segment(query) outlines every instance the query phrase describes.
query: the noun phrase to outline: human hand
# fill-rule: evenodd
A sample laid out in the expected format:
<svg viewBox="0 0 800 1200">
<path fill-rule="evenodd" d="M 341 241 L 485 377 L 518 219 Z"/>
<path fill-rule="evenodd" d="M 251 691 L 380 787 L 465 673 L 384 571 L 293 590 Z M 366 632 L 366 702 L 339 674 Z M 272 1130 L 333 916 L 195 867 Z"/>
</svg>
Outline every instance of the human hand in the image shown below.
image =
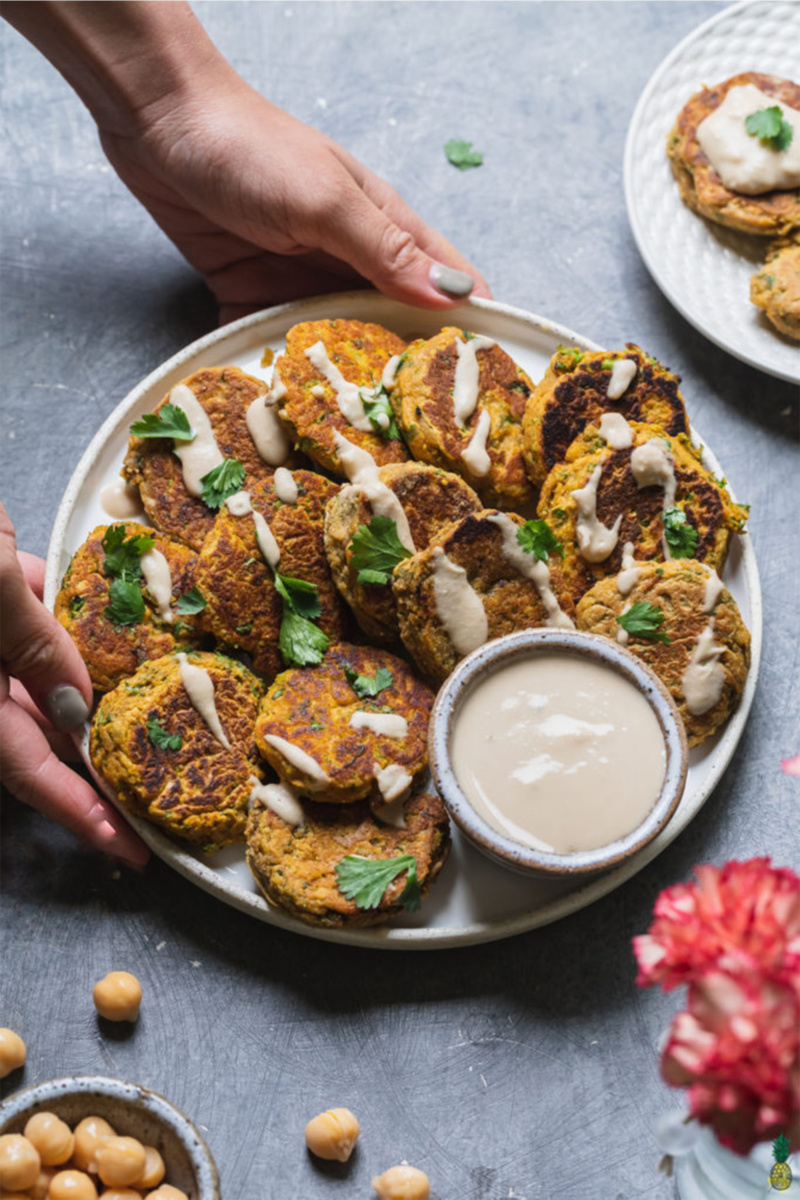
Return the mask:
<svg viewBox="0 0 800 1200">
<path fill-rule="evenodd" d="M 13 526 L 4 507 L 0 504 L 0 769 L 1 780 L 15 796 L 85 839 L 93 846 L 138 868 L 144 865 L 150 853 L 126 822 L 84 779 L 59 760 L 63 757 L 76 757 L 74 746 L 66 734 L 80 726 L 89 716 L 93 692 L 86 667 L 66 631 L 42 605 L 44 563 L 33 556 L 17 551 Z"/>
</svg>

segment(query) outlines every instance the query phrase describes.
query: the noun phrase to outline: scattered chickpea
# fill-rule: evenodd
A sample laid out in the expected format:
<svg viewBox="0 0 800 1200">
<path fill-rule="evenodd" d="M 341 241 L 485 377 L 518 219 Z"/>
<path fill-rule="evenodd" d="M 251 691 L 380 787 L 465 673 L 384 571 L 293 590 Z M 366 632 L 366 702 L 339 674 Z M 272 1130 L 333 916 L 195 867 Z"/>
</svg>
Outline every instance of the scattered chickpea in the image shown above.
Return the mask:
<svg viewBox="0 0 800 1200">
<path fill-rule="evenodd" d="M 138 1190 L 131 1188 L 110 1188 L 103 1191 L 100 1196 L 100 1200 L 142 1200 L 142 1193 Z"/>
<path fill-rule="evenodd" d="M 81 1120 L 74 1130 L 75 1144 L 73 1154 L 73 1163 L 76 1168 L 83 1171 L 94 1169 L 94 1158 L 97 1147 L 100 1141 L 108 1137 L 115 1137 L 116 1133 L 112 1126 L 103 1118 L 96 1116 L 90 1116 Z"/>
<path fill-rule="evenodd" d="M 157 1190 L 147 1193 L 146 1200 L 190 1200 L 185 1192 L 169 1184 L 162 1184 Z"/>
<path fill-rule="evenodd" d="M 423 1171 L 408 1165 L 401 1165 L 390 1168 L 380 1176 L 372 1179 L 371 1186 L 377 1193 L 381 1200 L 428 1200 L 430 1193 L 430 1183 L 428 1177 Z"/>
<path fill-rule="evenodd" d="M 94 1183 L 90 1176 L 81 1171 L 71 1169 L 59 1172 L 51 1179 L 47 1200 L 97 1200 L 97 1191 Z"/>
<path fill-rule="evenodd" d="M 117 1136 L 107 1138 L 100 1142 L 95 1151 L 94 1160 L 99 1177 L 105 1185 L 113 1187 L 134 1185 L 144 1173 L 146 1159 L 144 1147 L 138 1140 L 131 1137 Z"/>
<path fill-rule="evenodd" d="M 349 1159 L 360 1133 L 359 1122 L 352 1112 L 344 1107 L 324 1111 L 308 1122 L 305 1128 L 305 1139 L 309 1150 L 319 1158 L 344 1162 Z"/>
<path fill-rule="evenodd" d="M 36 1181 L 40 1170 L 39 1154 L 33 1145 L 22 1134 L 7 1134 L 0 1137 L 0 1189 L 14 1191 L 27 1189 Z"/>
<path fill-rule="evenodd" d="M 142 989 L 138 979 L 131 973 L 124 971 L 112 971 L 96 984 L 93 990 L 93 999 L 99 1015 L 110 1021 L 127 1021 L 132 1022 L 137 1019 L 142 998 Z"/>
<path fill-rule="evenodd" d="M 0 1078 L 4 1078 L 13 1071 L 23 1066 L 26 1060 L 26 1045 L 22 1038 L 10 1028 L 2 1027 L 0 1031 Z"/>
<path fill-rule="evenodd" d="M 29 1200 L 47 1200 L 50 1183 L 56 1172 L 55 1168 L 51 1167 L 42 1167 L 37 1178 L 28 1190 L 28 1194 Z M 2 1199 L 5 1200 L 5 1194 Z"/>
<path fill-rule="evenodd" d="M 41 1162 L 44 1166 L 60 1165 L 68 1161 L 73 1152 L 75 1140 L 69 1126 L 54 1113 L 43 1111 L 33 1115 L 25 1125 L 24 1135 L 34 1146 L 39 1154 Z"/>
<path fill-rule="evenodd" d="M 137 1188 L 144 1190 L 156 1188 L 163 1180 L 165 1173 L 165 1166 L 163 1158 L 157 1149 L 151 1146 L 145 1146 L 145 1166 L 142 1174 L 136 1183 Z"/>
</svg>

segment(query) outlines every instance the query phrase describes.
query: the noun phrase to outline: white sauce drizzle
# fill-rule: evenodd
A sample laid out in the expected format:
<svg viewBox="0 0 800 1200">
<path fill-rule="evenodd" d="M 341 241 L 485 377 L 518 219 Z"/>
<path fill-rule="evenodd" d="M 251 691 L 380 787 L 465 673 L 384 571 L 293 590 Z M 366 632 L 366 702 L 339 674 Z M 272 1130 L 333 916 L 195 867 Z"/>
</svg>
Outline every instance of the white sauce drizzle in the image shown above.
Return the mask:
<svg viewBox="0 0 800 1200">
<path fill-rule="evenodd" d="M 256 538 L 259 550 L 266 562 L 273 570 L 277 570 L 281 556 L 279 547 L 267 521 L 259 511 L 253 510 L 252 514 L 256 531 Z"/>
<path fill-rule="evenodd" d="M 141 555 L 139 562 L 147 589 L 155 603 L 159 618 L 168 623 L 172 623 L 174 619 L 174 614 L 171 608 L 172 592 L 172 578 L 169 564 L 165 556 L 154 548 Z"/>
<path fill-rule="evenodd" d="M 715 569 L 703 563 L 707 576 L 704 592 L 703 612 L 706 614 L 712 613 L 718 601 L 724 586 Z"/>
<path fill-rule="evenodd" d="M 274 749 L 291 765 L 308 777 L 311 782 L 305 786 L 310 790 L 317 790 L 330 782 L 329 776 L 311 755 L 279 736 L 270 734 L 265 736 L 265 741 Z"/>
<path fill-rule="evenodd" d="M 626 358 L 614 359 L 607 390 L 607 399 L 614 400 L 621 398 L 636 376 L 638 368 L 637 364 L 634 360 Z"/>
<path fill-rule="evenodd" d="M 325 394 L 325 389 L 323 385 L 318 384 L 311 387 L 311 395 L 318 399 L 324 398 Z"/>
<path fill-rule="evenodd" d="M 399 540 L 412 554 L 416 552 L 407 517 L 395 493 L 380 480 L 378 465 L 368 451 L 351 443 L 338 432 L 334 430 L 334 444 L 344 471 L 353 486 L 357 488 L 368 500 L 375 514 L 385 516 L 395 521 Z"/>
<path fill-rule="evenodd" d="M 249 515 L 252 511 L 251 498 L 249 492 L 242 490 L 228 497 L 225 503 L 231 515 L 238 517 Z"/>
<path fill-rule="evenodd" d="M 138 489 L 121 482 L 106 485 L 100 492 L 100 504 L 108 515 L 118 520 L 134 517 L 140 515 L 143 509 Z"/>
<path fill-rule="evenodd" d="M 366 432 L 374 432 L 372 424 L 365 412 L 362 397 L 362 390 L 359 385 L 345 380 L 338 368 L 330 360 L 323 342 L 319 341 L 306 350 L 305 354 L 316 370 L 320 372 L 334 390 L 337 404 L 342 415 L 353 428 Z"/>
<path fill-rule="evenodd" d="M 617 631 L 616 639 L 619 644 L 626 646 L 629 641 L 629 633 L 620 625 Z M 632 606 L 630 603 L 623 607 L 622 612 L 620 615 L 623 616 L 629 611 Z"/>
<path fill-rule="evenodd" d="M 192 705 L 204 721 L 218 742 L 227 750 L 231 749 L 230 743 L 222 727 L 215 703 L 214 684 L 206 669 L 189 663 L 184 652 L 177 655 L 180 666 L 181 681 Z"/>
<path fill-rule="evenodd" d="M 381 794 L 388 805 L 402 797 L 407 793 L 412 781 L 412 775 L 400 764 L 392 763 L 382 768 L 374 761 L 373 766 L 373 774 Z M 398 811 L 400 820 L 389 821 L 389 816 L 378 813 L 382 820 L 405 828 L 405 820 L 401 804 Z"/>
<path fill-rule="evenodd" d="M 432 574 L 437 615 L 457 653 L 463 656 L 485 643 L 488 638 L 488 620 L 481 598 L 469 583 L 465 569 L 452 562 L 441 548 L 437 547 L 432 554 L 434 560 Z"/>
<path fill-rule="evenodd" d="M 630 459 L 630 467 L 639 488 L 651 486 L 661 486 L 664 490 L 662 512 L 674 506 L 677 487 L 673 463 L 668 444 L 661 439 L 654 438 L 633 449 Z M 662 539 L 664 558 L 670 560 L 672 556 L 665 534 Z"/>
<path fill-rule="evenodd" d="M 396 373 L 402 355 L 394 355 L 388 361 L 384 367 L 381 378 L 382 386 L 388 391 L 394 387 L 396 382 Z"/>
<path fill-rule="evenodd" d="M 461 452 L 460 457 L 476 477 L 483 478 L 488 474 L 491 468 L 491 461 L 487 448 L 487 441 L 491 428 L 491 416 L 488 410 L 483 409 L 480 413 L 467 447 Z"/>
<path fill-rule="evenodd" d="M 169 403 L 184 410 L 194 434 L 192 441 L 173 441 L 174 452 L 181 462 L 184 485 L 191 495 L 199 498 L 202 494 L 201 478 L 225 461 L 215 438 L 209 417 L 189 387 L 184 384 L 177 384 L 169 394 Z"/>
<path fill-rule="evenodd" d="M 634 559 L 634 543 L 629 541 L 624 544 L 621 569 L 617 576 L 616 583 L 617 592 L 623 596 L 628 596 L 640 577 L 641 567 Z M 619 632 L 626 633 L 621 628 Z M 621 640 L 618 634 L 618 641 Z"/>
<path fill-rule="evenodd" d="M 251 806 L 257 799 L 263 801 L 271 811 L 288 824 L 294 827 L 304 825 L 306 817 L 297 792 L 284 782 L 277 783 L 263 784 L 254 776 L 250 776 L 249 780 L 252 786 L 249 798 Z"/>
<path fill-rule="evenodd" d="M 631 446 L 633 442 L 633 431 L 629 423 L 622 414 L 614 412 L 605 412 L 601 418 L 599 426 L 600 435 L 612 449 L 625 449 Z"/>
<path fill-rule="evenodd" d="M 476 355 L 479 350 L 488 349 L 496 345 L 494 340 L 484 336 L 476 336 L 465 341 L 456 337 L 455 342 L 458 357 L 455 371 L 453 391 L 453 407 L 456 424 L 460 427 L 464 426 L 476 407 L 479 395 L 480 371 Z"/>
<path fill-rule="evenodd" d="M 688 667 L 682 677 L 682 690 L 688 711 L 693 715 L 702 715 L 717 704 L 721 696 L 725 680 L 725 670 L 717 660 L 725 653 L 725 648 L 714 644 L 714 621 L 713 616 L 699 636 Z"/>
<path fill-rule="evenodd" d="M 273 404 L 268 404 L 265 395 L 259 395 L 248 407 L 245 417 L 247 428 L 256 449 L 261 459 L 271 466 L 276 467 L 285 462 L 292 448 L 292 444 L 289 434 L 279 418 Z"/>
<path fill-rule="evenodd" d="M 405 817 L 405 805 L 408 787 L 412 779 L 408 775 L 408 784 L 394 799 L 373 810 L 373 815 L 381 821 L 394 827 L 403 829 L 407 827 Z M 373 772 L 382 795 L 384 795 L 384 786 L 388 792 L 392 788 L 394 779 L 400 780 L 400 776 L 395 776 L 395 772 L 401 772 L 405 776 L 404 769 L 392 763 L 381 771 L 377 762 L 373 766 Z M 381 779 L 385 774 L 386 782 L 382 785 Z"/>
<path fill-rule="evenodd" d="M 546 626 L 558 628 L 574 628 L 574 624 L 570 617 L 563 611 L 550 585 L 550 572 L 546 561 L 536 561 L 531 554 L 526 553 L 519 544 L 517 537 L 518 528 L 506 513 L 493 513 L 486 519 L 500 528 L 503 540 L 502 545 L 504 557 L 518 572 L 533 582 L 547 615 L 545 621 Z"/>
<path fill-rule="evenodd" d="M 270 389 L 266 398 L 266 404 L 273 405 L 288 395 L 286 387 L 278 373 L 278 363 L 276 363 L 273 370 Z"/>
<path fill-rule="evenodd" d="M 391 713 L 378 713 L 362 711 L 356 711 L 351 716 L 349 724 L 353 729 L 367 729 L 378 735 L 396 739 L 405 738 L 408 732 L 408 722 L 402 715 Z"/>
<path fill-rule="evenodd" d="M 697 140 L 712 166 L 727 189 L 748 195 L 756 195 L 775 189 L 788 189 L 800 186 L 800 112 L 773 97 L 767 95 L 751 83 L 731 88 L 720 105 L 698 125 Z M 746 117 L 758 110 L 776 106 L 781 109 L 783 117 L 793 128 L 792 142 L 784 152 L 761 143 L 759 137 L 748 134 L 745 124 Z"/>
<path fill-rule="evenodd" d="M 273 480 L 276 495 L 284 504 L 293 504 L 297 501 L 299 492 L 297 484 L 291 471 L 282 466 L 277 468 L 274 475 Z"/>
<path fill-rule="evenodd" d="M 602 463 L 596 466 L 588 482 L 583 488 L 571 492 L 578 510 L 578 518 L 576 524 L 576 534 L 580 552 L 587 561 L 594 563 L 602 562 L 611 554 L 617 544 L 619 527 L 622 519 L 621 513 L 610 530 L 598 520 L 596 509 L 597 491 L 602 472 Z"/>
</svg>

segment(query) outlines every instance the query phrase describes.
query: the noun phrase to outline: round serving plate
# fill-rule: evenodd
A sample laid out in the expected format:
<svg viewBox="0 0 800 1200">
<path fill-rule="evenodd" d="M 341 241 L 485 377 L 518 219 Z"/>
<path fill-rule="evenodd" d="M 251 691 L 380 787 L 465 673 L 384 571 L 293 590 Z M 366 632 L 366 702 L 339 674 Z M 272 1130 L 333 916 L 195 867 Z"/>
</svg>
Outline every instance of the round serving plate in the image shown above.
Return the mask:
<svg viewBox="0 0 800 1200">
<path fill-rule="evenodd" d="M 621 885 L 669 845 L 705 803 L 727 765 L 740 738 L 754 694 L 761 648 L 761 600 L 757 567 L 749 536 L 735 537 L 723 577 L 752 633 L 752 665 L 740 705 L 723 730 L 691 754 L 687 786 L 675 816 L 655 840 L 621 867 L 585 885 L 525 879 L 490 862 L 454 830 L 452 855 L 419 913 L 400 917 L 389 926 L 352 930 L 315 928 L 267 904 L 249 873 L 241 846 L 229 847 L 208 858 L 174 842 L 147 821 L 125 814 L 155 854 L 184 876 L 228 904 L 273 925 L 324 940 L 385 949 L 433 949 L 502 939 L 570 915 Z M 47 560 L 44 600 L 51 609 L 70 557 L 95 526 L 112 521 L 98 499 L 104 486 L 116 482 L 128 442 L 130 422 L 152 409 L 179 380 L 202 367 L 231 364 L 268 381 L 273 368 L 260 366 L 265 349 L 281 352 L 287 330 L 297 322 L 338 317 L 378 322 L 404 337 L 431 336 L 447 323 L 495 338 L 535 381 L 539 381 L 559 344 L 578 345 L 587 350 L 600 348 L 583 336 L 539 317 L 493 301 L 473 300 L 443 314 L 416 309 L 373 292 L 357 291 L 289 304 L 246 317 L 191 344 L 147 376 L 114 410 L 88 446 L 67 488 L 56 517 Z M 79 739 L 81 754 L 89 769 L 88 726 Z M 706 447 L 703 462 L 719 476 L 723 469 Z M 110 795 L 105 783 L 92 771 L 98 788 Z"/>
<path fill-rule="evenodd" d="M 694 93 L 747 70 L 796 79 L 800 60 L 800 4 L 773 0 L 746 0 L 707 20 L 687 37 L 664 60 L 649 81 L 637 105 L 627 135 L 624 166 L 626 202 L 633 235 L 650 274 L 669 301 L 700 332 L 735 357 L 776 377 L 800 383 L 800 346 L 777 331 L 750 299 L 750 276 L 764 263 L 769 239 L 732 230 L 694 214 L 682 200 L 666 154 L 666 139 L 681 109 Z"/>
</svg>

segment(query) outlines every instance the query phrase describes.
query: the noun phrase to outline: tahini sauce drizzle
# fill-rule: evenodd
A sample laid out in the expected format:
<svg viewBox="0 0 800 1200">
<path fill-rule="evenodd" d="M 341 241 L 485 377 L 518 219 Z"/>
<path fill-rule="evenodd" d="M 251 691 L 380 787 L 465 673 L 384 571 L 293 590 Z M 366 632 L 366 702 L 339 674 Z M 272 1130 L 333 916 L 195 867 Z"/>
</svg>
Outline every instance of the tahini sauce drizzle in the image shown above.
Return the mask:
<svg viewBox="0 0 800 1200">
<path fill-rule="evenodd" d="M 480 350 L 488 349 L 496 345 L 494 340 L 481 335 L 463 341 L 456 336 L 455 341 L 457 356 L 453 390 L 453 404 L 454 416 L 457 426 L 463 427 L 475 409 L 479 397 L 480 371 L 476 353 Z"/>
<path fill-rule="evenodd" d="M 278 736 L 269 734 L 265 736 L 265 741 L 272 747 L 291 765 L 306 776 L 311 782 L 305 785 L 308 791 L 318 790 L 330 782 L 329 777 L 315 759 L 301 748 Z"/>
<path fill-rule="evenodd" d="M 382 373 L 381 380 L 382 386 L 388 391 L 395 387 L 397 369 L 399 365 L 401 356 L 395 355 L 389 359 L 384 368 Z"/>
<path fill-rule="evenodd" d="M 707 614 L 712 613 L 718 601 L 724 587 L 715 569 L 703 563 L 707 576 L 704 592 L 703 612 Z"/>
<path fill-rule="evenodd" d="M 756 195 L 775 189 L 790 189 L 800 186 L 800 112 L 766 94 L 751 83 L 730 88 L 723 101 L 697 128 L 697 139 L 703 151 L 727 189 L 748 195 Z M 777 105 L 793 130 L 792 141 L 784 152 L 762 144 L 759 138 L 748 134 L 744 121 L 751 113 Z"/>
<path fill-rule="evenodd" d="M 394 801 L 405 796 L 412 782 L 412 776 L 401 764 L 393 763 L 381 768 L 379 764 L 373 762 L 373 775 L 376 780 L 381 795 L 386 803 L 387 807 Z M 377 814 L 383 820 L 401 827 L 405 827 L 404 815 L 401 804 L 399 811 L 399 822 L 396 818 L 398 814 L 394 813 L 386 815 L 386 808 L 378 810 Z M 394 816 L 394 820 L 389 819 Z"/>
<path fill-rule="evenodd" d="M 280 377 L 278 370 L 278 365 L 277 361 L 274 367 L 269 391 L 266 398 L 268 404 L 272 405 L 285 398 L 288 393 L 285 385 Z"/>
<path fill-rule="evenodd" d="M 623 596 L 628 596 L 639 579 L 641 572 L 641 565 L 636 562 L 634 556 L 634 542 L 628 541 L 624 544 L 621 567 L 616 579 L 617 592 Z M 625 633 L 624 629 L 619 631 Z"/>
<path fill-rule="evenodd" d="M 100 493 L 100 503 L 106 513 L 114 519 L 122 520 L 141 515 L 143 508 L 138 489 L 121 481 L 105 486 Z"/>
<path fill-rule="evenodd" d="M 218 742 L 227 750 L 232 747 L 221 725 L 215 702 L 214 684 L 206 669 L 189 663 L 184 652 L 177 655 L 180 666 L 181 681 L 192 705 L 204 721 Z"/>
<path fill-rule="evenodd" d="M 617 544 L 619 527 L 622 519 L 621 513 L 610 530 L 598 520 L 596 509 L 597 492 L 602 472 L 602 461 L 594 469 L 587 484 L 583 488 L 572 491 L 578 511 L 576 526 L 576 534 L 579 550 L 584 559 L 594 563 L 604 561 L 612 552 Z"/>
<path fill-rule="evenodd" d="M 607 390 L 607 399 L 614 400 L 621 398 L 636 376 L 638 368 L 636 361 L 626 358 L 614 359 Z"/>
<path fill-rule="evenodd" d="M 246 426 L 256 449 L 261 459 L 271 466 L 278 467 L 288 458 L 292 445 L 291 440 L 285 427 L 279 419 L 274 403 L 268 403 L 266 395 L 260 395 L 250 404 L 245 415 Z"/>
<path fill-rule="evenodd" d="M 184 384 L 179 384 L 171 390 L 169 403 L 182 409 L 188 419 L 195 436 L 191 441 L 173 441 L 174 452 L 181 462 L 184 484 L 191 495 L 199 498 L 202 494 L 202 478 L 225 460 L 215 439 L 211 423 L 204 409 L 189 387 Z"/>
<path fill-rule="evenodd" d="M 574 628 L 574 624 L 570 617 L 564 613 L 550 585 L 550 573 L 546 561 L 536 561 L 531 554 L 526 553 L 519 544 L 517 537 L 518 528 L 506 513 L 491 513 L 486 519 L 500 528 L 503 537 L 502 545 L 504 558 L 521 574 L 533 582 L 546 613 L 545 625 L 557 628 Z"/>
<path fill-rule="evenodd" d="M 245 490 L 241 490 L 228 497 L 225 503 L 231 515 L 239 517 L 248 515 L 252 512 L 252 508 L 250 494 Z"/>
<path fill-rule="evenodd" d="M 334 431 L 334 444 L 343 468 L 352 485 L 360 491 L 368 500 L 375 514 L 385 516 L 395 521 L 399 540 L 413 555 L 416 551 L 406 514 L 395 493 L 380 480 L 378 465 L 368 451 L 350 442 L 337 431 Z"/>
<path fill-rule="evenodd" d="M 653 438 L 632 450 L 630 461 L 630 466 L 638 487 L 659 486 L 664 489 L 662 508 L 662 513 L 674 506 L 677 487 L 673 461 L 668 444 L 661 439 Z M 662 539 L 664 558 L 670 560 L 672 556 L 665 534 Z"/>
<path fill-rule="evenodd" d="M 338 407 L 345 420 L 354 428 L 366 432 L 374 432 L 372 424 L 365 412 L 362 397 L 362 390 L 360 386 L 346 380 L 334 363 L 330 361 L 324 343 L 320 341 L 305 350 L 305 354 L 315 368 L 327 381 L 333 389 Z"/>
<path fill-rule="evenodd" d="M 255 526 L 257 543 L 259 550 L 267 564 L 276 571 L 280 562 L 280 549 L 268 523 L 260 512 L 253 510 L 252 514 Z"/>
<path fill-rule="evenodd" d="M 485 643 L 488 638 L 488 620 L 480 597 L 470 584 L 465 570 L 452 562 L 441 548 L 437 547 L 433 552 L 433 565 L 432 574 L 436 611 L 447 635 L 459 655 L 464 656 Z"/>
<path fill-rule="evenodd" d="M 357 711 L 350 716 L 349 725 L 355 729 L 367 729 L 376 734 L 396 739 L 405 738 L 408 732 L 408 722 L 401 714 Z"/>
<path fill-rule="evenodd" d="M 476 477 L 483 478 L 488 474 L 491 468 L 491 461 L 487 448 L 487 442 L 491 428 L 491 416 L 488 410 L 484 409 L 480 413 L 467 447 L 461 452 L 460 457 Z"/>
<path fill-rule="evenodd" d="M 174 619 L 174 614 L 171 608 L 172 590 L 172 579 L 169 563 L 161 552 L 154 548 L 141 555 L 139 562 L 146 586 L 155 604 L 159 617 L 167 623 L 172 623 Z"/>
<path fill-rule="evenodd" d="M 299 493 L 298 486 L 292 472 L 285 467 L 279 466 L 275 472 L 273 479 L 273 484 L 277 498 L 286 504 L 296 504 Z"/>
<path fill-rule="evenodd" d="M 625 449 L 631 446 L 633 441 L 633 432 L 629 423 L 622 414 L 611 412 L 605 412 L 601 418 L 599 426 L 600 435 L 612 449 Z"/>
<path fill-rule="evenodd" d="M 305 814 L 301 803 L 296 792 L 288 784 L 282 783 L 263 784 L 254 776 L 250 776 L 249 780 L 252 785 L 249 799 L 251 806 L 255 800 L 261 800 L 279 817 L 291 826 L 296 827 L 305 824 Z"/>
<path fill-rule="evenodd" d="M 725 648 L 717 646 L 714 642 L 714 618 L 711 617 L 706 627 L 699 636 L 689 664 L 682 677 L 682 690 L 688 711 L 693 715 L 702 715 L 716 705 L 721 697 L 725 679 L 725 671 L 718 660 L 725 652 Z"/>
</svg>

